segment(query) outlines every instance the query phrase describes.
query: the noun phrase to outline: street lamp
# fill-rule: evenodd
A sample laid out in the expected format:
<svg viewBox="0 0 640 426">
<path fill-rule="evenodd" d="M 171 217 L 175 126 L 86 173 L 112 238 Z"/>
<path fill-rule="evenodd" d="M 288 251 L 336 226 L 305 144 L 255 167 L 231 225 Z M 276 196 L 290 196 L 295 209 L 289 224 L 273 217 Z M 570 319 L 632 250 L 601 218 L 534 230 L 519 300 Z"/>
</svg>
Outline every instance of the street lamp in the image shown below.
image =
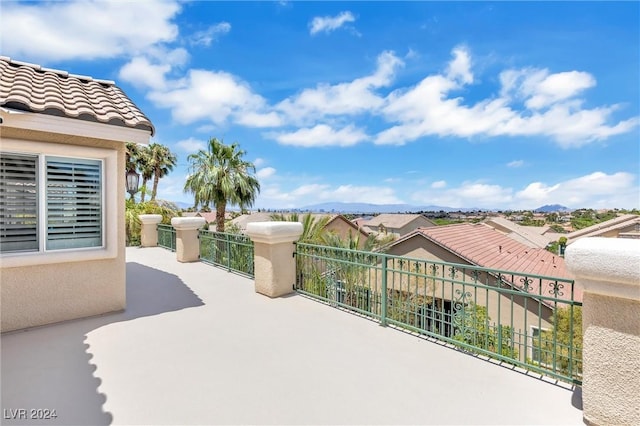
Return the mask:
<svg viewBox="0 0 640 426">
<path fill-rule="evenodd" d="M 131 169 L 126 173 L 126 191 L 130 194 L 131 200 L 134 200 L 134 194 L 138 192 L 139 180 L 139 174 L 135 170 Z"/>
</svg>

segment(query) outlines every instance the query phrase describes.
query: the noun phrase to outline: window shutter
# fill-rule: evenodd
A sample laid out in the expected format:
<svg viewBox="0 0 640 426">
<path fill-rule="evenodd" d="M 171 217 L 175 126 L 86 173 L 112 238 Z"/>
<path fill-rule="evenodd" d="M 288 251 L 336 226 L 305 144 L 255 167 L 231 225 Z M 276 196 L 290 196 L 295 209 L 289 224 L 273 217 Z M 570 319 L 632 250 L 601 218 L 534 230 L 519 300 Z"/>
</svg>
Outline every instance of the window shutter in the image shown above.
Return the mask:
<svg viewBox="0 0 640 426">
<path fill-rule="evenodd" d="M 0 153 L 0 252 L 31 251 L 38 251 L 38 225 L 37 220 L 38 206 L 37 183 L 37 171 L 38 157 L 33 155 L 24 155 L 5 153 Z"/>
<path fill-rule="evenodd" d="M 52 157 L 46 157 L 46 195 L 47 215 L 46 250 L 92 247 L 102 247 L 102 219 L 101 162 L 97 160 L 87 160 Z"/>
</svg>

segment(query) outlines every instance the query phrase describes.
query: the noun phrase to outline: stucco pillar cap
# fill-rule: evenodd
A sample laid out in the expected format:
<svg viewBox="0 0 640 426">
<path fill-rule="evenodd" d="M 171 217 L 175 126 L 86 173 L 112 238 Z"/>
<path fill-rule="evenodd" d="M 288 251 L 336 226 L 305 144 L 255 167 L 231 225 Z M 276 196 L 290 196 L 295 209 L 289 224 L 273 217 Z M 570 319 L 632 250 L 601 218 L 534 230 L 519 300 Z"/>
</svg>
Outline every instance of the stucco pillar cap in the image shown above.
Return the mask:
<svg viewBox="0 0 640 426">
<path fill-rule="evenodd" d="M 138 216 L 142 224 L 157 224 L 161 222 L 163 217 L 161 216 L 163 215 L 155 214 L 143 214 Z"/>
<path fill-rule="evenodd" d="M 303 230 L 303 225 L 298 222 L 276 221 L 269 222 L 254 222 L 247 224 L 246 233 L 254 242 L 272 244 L 297 241 L 302 234 Z"/>
<path fill-rule="evenodd" d="M 616 297 L 640 300 L 640 240 L 634 239 L 590 237 L 583 238 L 568 246 L 565 253 L 566 268 L 575 276 L 577 281 L 584 287 L 585 291 Z"/>
<path fill-rule="evenodd" d="M 200 217 L 175 217 L 171 219 L 171 225 L 177 230 L 193 230 L 201 228 L 206 222 L 204 218 Z"/>
</svg>

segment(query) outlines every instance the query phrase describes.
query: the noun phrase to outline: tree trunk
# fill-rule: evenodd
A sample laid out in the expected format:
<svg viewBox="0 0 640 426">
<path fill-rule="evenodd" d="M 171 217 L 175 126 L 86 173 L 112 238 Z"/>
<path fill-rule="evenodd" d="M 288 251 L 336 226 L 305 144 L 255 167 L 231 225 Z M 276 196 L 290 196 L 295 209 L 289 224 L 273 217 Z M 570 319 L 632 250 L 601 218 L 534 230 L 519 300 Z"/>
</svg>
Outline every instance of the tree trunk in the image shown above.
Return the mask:
<svg viewBox="0 0 640 426">
<path fill-rule="evenodd" d="M 225 223 L 225 219 L 226 203 L 220 203 L 216 204 L 216 231 L 219 232 L 224 232 Z"/>
<path fill-rule="evenodd" d="M 146 189 L 147 179 L 143 177 L 141 191 L 141 203 L 144 203 L 146 194 Z"/>
<path fill-rule="evenodd" d="M 156 173 L 154 176 L 152 192 L 150 201 L 155 201 L 156 197 L 159 178 L 158 174 Z"/>
</svg>

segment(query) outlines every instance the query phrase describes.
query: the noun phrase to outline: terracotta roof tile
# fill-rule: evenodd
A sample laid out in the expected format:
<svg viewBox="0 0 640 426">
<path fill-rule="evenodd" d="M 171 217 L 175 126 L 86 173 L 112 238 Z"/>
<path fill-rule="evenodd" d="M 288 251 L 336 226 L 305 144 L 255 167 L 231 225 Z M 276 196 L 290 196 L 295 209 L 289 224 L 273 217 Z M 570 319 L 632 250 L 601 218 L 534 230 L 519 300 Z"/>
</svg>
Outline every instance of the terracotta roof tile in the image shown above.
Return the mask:
<svg viewBox="0 0 640 426">
<path fill-rule="evenodd" d="M 388 228 L 396 229 L 401 228 L 405 226 L 411 222 L 423 216 L 419 214 L 411 214 L 389 213 L 382 213 L 370 219 L 370 220 L 362 224 L 372 228 L 374 228 L 383 225 Z M 431 222 L 425 217 L 424 219 L 429 222 Z"/>
<path fill-rule="evenodd" d="M 565 267 L 564 259 L 544 249 L 538 248 L 532 248 L 513 239 L 483 224 L 465 224 L 420 228 L 420 232 L 435 242 L 451 250 L 479 266 L 491 268 L 525 272 L 540 275 L 548 275 L 556 277 L 570 277 Z"/>
<path fill-rule="evenodd" d="M 151 122 L 113 81 L 95 79 L 91 77 L 72 74 L 64 71 L 45 68 L 38 65 L 12 60 L 8 57 L 0 56 L 0 106 L 40 113 L 65 116 L 65 117 L 145 130 L 154 135 L 154 128 Z"/>
<path fill-rule="evenodd" d="M 522 275 L 516 275 L 512 284 L 518 287 L 520 278 L 526 275 L 536 275 L 559 278 L 574 279 L 566 268 L 564 259 L 544 249 L 538 248 L 533 248 L 521 243 L 482 223 L 476 224 L 465 223 L 443 226 L 420 228 L 413 233 L 398 241 L 394 244 L 415 235 L 420 234 L 430 240 L 472 264 L 487 268 L 522 273 Z M 574 300 L 581 301 L 583 297 L 581 287 L 574 285 Z M 561 297 L 570 297 L 566 294 Z"/>
</svg>

